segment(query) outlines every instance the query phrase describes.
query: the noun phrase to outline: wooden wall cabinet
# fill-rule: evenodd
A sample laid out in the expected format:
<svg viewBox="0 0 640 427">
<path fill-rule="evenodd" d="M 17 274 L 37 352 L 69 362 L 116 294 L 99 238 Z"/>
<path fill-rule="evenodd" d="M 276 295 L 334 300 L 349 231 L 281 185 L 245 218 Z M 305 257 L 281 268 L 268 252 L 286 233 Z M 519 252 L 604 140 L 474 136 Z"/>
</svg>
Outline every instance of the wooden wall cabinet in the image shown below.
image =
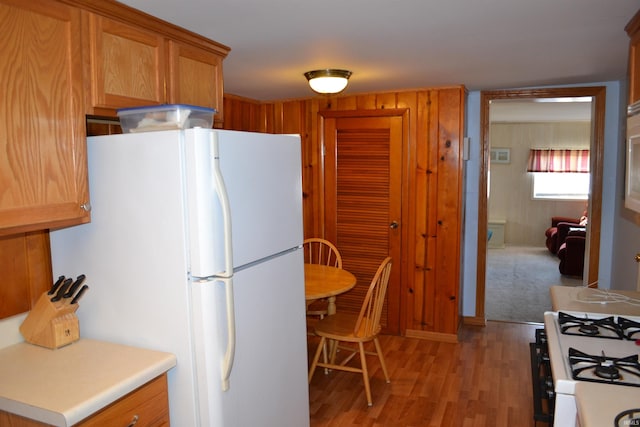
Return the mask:
<svg viewBox="0 0 640 427">
<path fill-rule="evenodd" d="M 165 91 L 165 41 L 164 36 L 102 16 L 85 12 L 89 25 L 88 39 L 90 43 L 89 51 L 90 67 L 87 81 L 91 84 L 90 105 L 95 108 L 114 109 L 144 105 L 161 104 L 166 100 Z"/>
<path fill-rule="evenodd" d="M 625 29 L 630 39 L 629 47 L 628 80 L 629 78 L 629 97 L 628 104 L 631 105 L 639 101 L 640 101 L 640 11 L 638 11 L 626 26 Z"/>
<path fill-rule="evenodd" d="M 81 27 L 80 10 L 63 4 L 44 0 L 23 1 L 1 0 L 0 5 L 0 21 L 3 35 L 0 39 L 0 49 L 3 59 L 0 68 L 0 92 L 3 98 L 0 104 L 0 166 L 0 236 L 59 226 L 88 222 L 89 217 L 85 135 L 84 131 L 83 90 L 80 31 Z"/>
<path fill-rule="evenodd" d="M 84 223 L 90 221 L 90 204 L 87 174 L 85 114 L 114 116 L 117 108 L 164 103 L 194 103 L 219 109 L 215 122 L 221 127 L 222 113 L 222 63 L 230 48 L 112 0 L 0 0 L 0 50 L 2 58 L 0 62 L 0 153 L 0 238 L 0 264 L 3 283 L 0 287 L 0 318 L 24 312 L 52 282 L 50 265 L 42 267 L 42 260 L 49 260 L 48 229 Z"/>
<path fill-rule="evenodd" d="M 223 123 L 223 86 L 222 57 L 218 55 L 197 47 L 174 41 L 169 41 L 169 67 L 168 102 L 195 105 L 216 109 L 218 111 L 214 119 L 216 123 Z"/>
<path fill-rule="evenodd" d="M 113 1 L 67 0 L 37 0 L 26 2 L 14 0 L 0 0 L 0 22 L 4 36 L 0 40 L 0 51 L 4 57 L 0 69 L 0 92 L 4 98 L 0 108 L 0 152 L 5 153 L 0 158 L 0 236 L 88 222 L 90 206 L 87 177 L 85 114 L 104 114 L 114 116 L 117 108 L 164 103 L 191 103 L 219 109 L 215 121 L 222 123 L 222 61 L 228 52 L 228 48 Z"/>
<path fill-rule="evenodd" d="M 117 9 L 100 10 L 94 7 L 89 11 L 84 11 L 85 45 L 85 79 L 90 90 L 87 95 L 87 114 L 114 116 L 117 109 L 121 108 L 168 103 L 190 104 L 217 109 L 214 121 L 220 128 L 223 120 L 223 72 L 222 63 L 228 52 L 228 48 L 129 8 L 121 6 Z"/>
<path fill-rule="evenodd" d="M 640 12 L 639 10 L 624 28 L 629 37 L 628 80 L 628 101 L 629 109 L 633 116 L 627 118 L 627 130 L 625 176 L 625 193 L 624 204 L 625 208 L 621 214 L 630 221 L 640 226 L 640 187 L 638 181 L 640 174 Z"/>
</svg>

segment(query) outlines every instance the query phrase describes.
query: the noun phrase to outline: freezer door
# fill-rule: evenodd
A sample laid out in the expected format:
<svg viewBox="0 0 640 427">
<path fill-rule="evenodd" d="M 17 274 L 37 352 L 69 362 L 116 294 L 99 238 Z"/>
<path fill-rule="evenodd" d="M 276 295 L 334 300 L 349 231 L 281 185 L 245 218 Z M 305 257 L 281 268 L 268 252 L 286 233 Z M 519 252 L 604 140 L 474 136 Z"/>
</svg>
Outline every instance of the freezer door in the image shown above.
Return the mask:
<svg viewBox="0 0 640 427">
<path fill-rule="evenodd" d="M 300 138 L 297 136 L 219 131 L 220 164 L 231 206 L 234 266 L 238 267 L 302 244 L 302 191 Z"/>
<path fill-rule="evenodd" d="M 224 227 L 223 203 L 219 201 L 219 192 L 211 185 L 218 185 L 213 178 L 216 166 L 220 168 L 230 206 L 233 266 L 238 268 L 303 244 L 302 208 L 301 148 L 299 135 L 280 135 L 214 130 L 207 131 L 195 129 L 186 131 L 187 151 L 187 172 L 189 187 L 188 194 L 198 194 L 189 200 L 190 234 L 192 263 L 194 276 L 203 277 L 224 271 L 223 231 Z M 219 157 L 219 163 L 210 159 Z"/>
</svg>

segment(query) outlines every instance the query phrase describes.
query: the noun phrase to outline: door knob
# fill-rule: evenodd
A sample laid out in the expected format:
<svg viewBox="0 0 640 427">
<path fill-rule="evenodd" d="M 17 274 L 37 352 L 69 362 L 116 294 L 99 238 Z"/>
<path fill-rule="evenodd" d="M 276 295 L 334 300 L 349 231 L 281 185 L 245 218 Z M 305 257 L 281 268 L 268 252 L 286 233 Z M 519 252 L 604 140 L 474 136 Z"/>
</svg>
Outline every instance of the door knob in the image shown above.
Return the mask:
<svg viewBox="0 0 640 427">
<path fill-rule="evenodd" d="M 640 263 L 640 253 L 637 253 L 634 258 L 636 262 Z"/>
<path fill-rule="evenodd" d="M 391 221 L 390 227 L 391 229 L 395 229 L 398 228 L 399 225 L 397 221 L 393 221 L 392 223 Z"/>
</svg>

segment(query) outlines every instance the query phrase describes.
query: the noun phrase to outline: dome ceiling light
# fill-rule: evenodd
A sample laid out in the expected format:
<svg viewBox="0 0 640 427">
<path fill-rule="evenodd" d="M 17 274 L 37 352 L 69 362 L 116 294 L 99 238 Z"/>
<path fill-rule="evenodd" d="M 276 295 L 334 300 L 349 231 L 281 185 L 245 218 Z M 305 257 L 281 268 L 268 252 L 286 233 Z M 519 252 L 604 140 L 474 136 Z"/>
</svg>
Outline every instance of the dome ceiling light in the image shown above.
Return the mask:
<svg viewBox="0 0 640 427">
<path fill-rule="evenodd" d="M 335 94 L 344 90 L 347 86 L 348 80 L 352 73 L 351 71 L 338 69 L 322 69 L 320 70 L 309 71 L 303 74 L 307 79 L 312 90 L 321 94 Z"/>
</svg>

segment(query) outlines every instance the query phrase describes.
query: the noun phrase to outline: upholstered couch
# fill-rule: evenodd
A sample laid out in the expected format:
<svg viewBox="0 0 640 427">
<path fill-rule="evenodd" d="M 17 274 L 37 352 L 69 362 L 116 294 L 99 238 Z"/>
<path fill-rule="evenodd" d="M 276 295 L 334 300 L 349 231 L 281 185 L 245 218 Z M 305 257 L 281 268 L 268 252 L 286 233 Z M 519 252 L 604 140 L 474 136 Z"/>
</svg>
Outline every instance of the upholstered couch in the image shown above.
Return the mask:
<svg viewBox="0 0 640 427">
<path fill-rule="evenodd" d="M 568 227 L 563 241 L 558 250 L 557 255 L 560 260 L 559 269 L 560 273 L 564 275 L 583 277 L 584 261 L 586 237 L 586 231 L 585 227 Z M 564 233 L 562 224 L 559 229 L 559 233 Z"/>
<path fill-rule="evenodd" d="M 579 218 L 575 218 L 556 216 L 551 219 L 551 226 L 545 231 L 546 243 L 545 241 L 546 246 L 551 253 L 555 255 L 557 254 L 559 248 L 564 240 L 558 238 L 558 224 L 563 223 L 575 226 L 579 226 L 581 219 Z M 563 237 L 567 235 L 565 234 Z"/>
</svg>

